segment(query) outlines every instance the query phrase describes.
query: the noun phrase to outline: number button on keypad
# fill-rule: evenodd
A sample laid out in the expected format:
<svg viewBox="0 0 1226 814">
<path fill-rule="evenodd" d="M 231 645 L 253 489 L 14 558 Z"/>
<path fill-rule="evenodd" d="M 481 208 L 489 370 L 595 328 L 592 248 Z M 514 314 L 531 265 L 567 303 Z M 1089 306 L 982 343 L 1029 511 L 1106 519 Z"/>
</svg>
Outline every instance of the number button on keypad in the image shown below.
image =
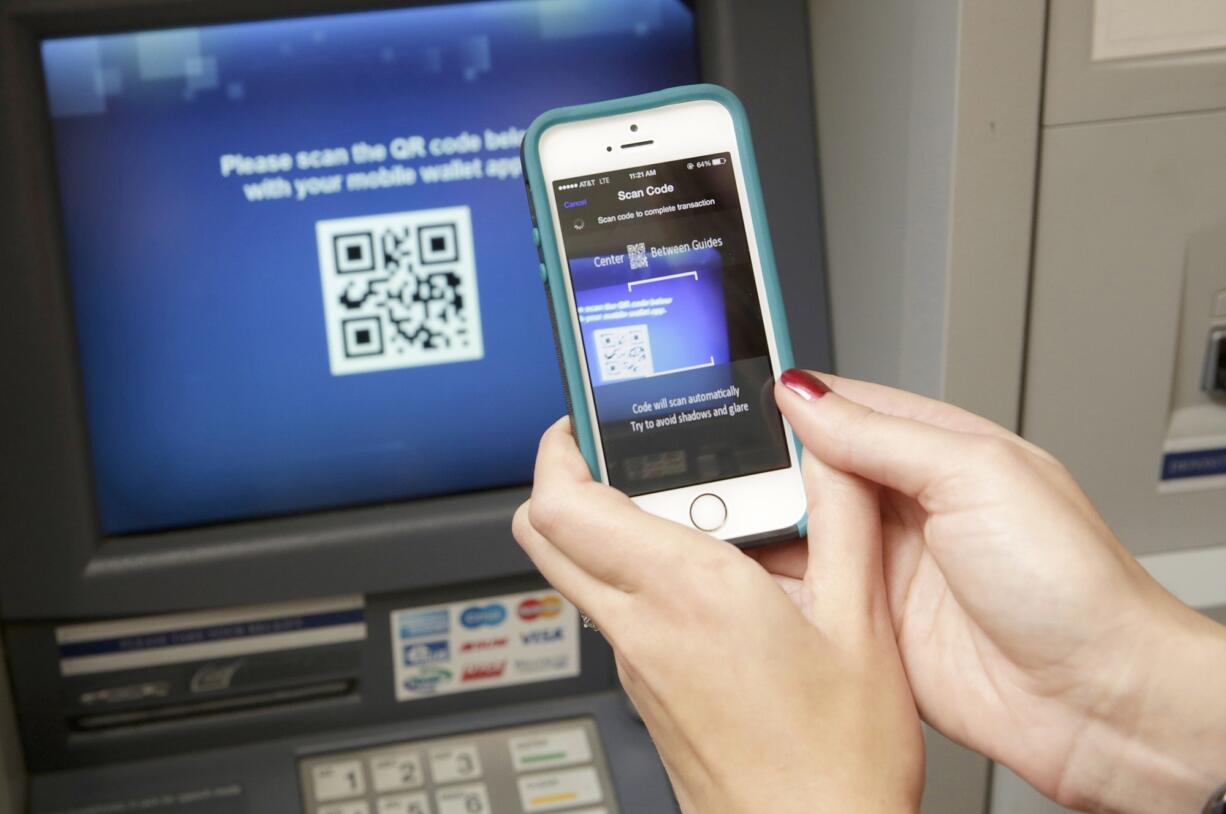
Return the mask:
<svg viewBox="0 0 1226 814">
<path fill-rule="evenodd" d="M 442 747 L 431 750 L 429 754 L 430 770 L 435 784 L 442 784 L 475 779 L 482 776 L 482 768 L 478 748 L 475 744 L 465 744 L 452 747 Z"/>
<path fill-rule="evenodd" d="M 491 808 L 487 789 L 485 783 L 476 783 L 442 789 L 436 792 L 436 801 L 438 805 L 438 814 L 490 814 Z"/>
<path fill-rule="evenodd" d="M 315 799 L 320 802 L 324 802 L 359 796 L 365 794 L 365 781 L 361 762 L 357 760 L 347 760 L 317 765 L 312 768 L 311 773 Z"/>
<path fill-rule="evenodd" d="M 431 806 L 426 792 L 417 792 L 413 793 L 388 796 L 379 798 L 377 802 L 377 814 L 432 814 Z"/>
<path fill-rule="evenodd" d="M 425 778 L 420 754 L 413 751 L 399 751 L 375 755 L 370 760 L 370 764 L 374 789 L 377 793 L 418 788 L 424 784 Z"/>
</svg>

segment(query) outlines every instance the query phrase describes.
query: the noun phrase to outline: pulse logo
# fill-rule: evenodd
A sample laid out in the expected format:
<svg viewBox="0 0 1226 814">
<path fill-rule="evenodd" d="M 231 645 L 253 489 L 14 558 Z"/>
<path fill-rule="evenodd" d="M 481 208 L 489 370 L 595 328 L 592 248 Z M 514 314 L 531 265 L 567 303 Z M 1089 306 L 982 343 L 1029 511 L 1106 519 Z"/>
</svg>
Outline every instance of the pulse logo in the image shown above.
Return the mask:
<svg viewBox="0 0 1226 814">
<path fill-rule="evenodd" d="M 507 613 L 503 605 L 496 603 L 484 606 L 473 606 L 463 611 L 460 618 L 461 623 L 467 628 L 476 628 L 486 625 L 493 627 L 502 623 L 506 617 Z"/>
<path fill-rule="evenodd" d="M 563 638 L 563 630 L 560 628 L 547 629 L 537 630 L 521 634 L 521 639 L 524 645 L 531 645 L 542 644 L 559 641 Z"/>
<path fill-rule="evenodd" d="M 538 619 L 547 619 L 557 617 L 562 611 L 562 600 L 556 595 L 548 595 L 540 598 L 529 598 L 520 603 L 517 610 L 520 618 L 526 621 L 534 621 Z"/>
</svg>

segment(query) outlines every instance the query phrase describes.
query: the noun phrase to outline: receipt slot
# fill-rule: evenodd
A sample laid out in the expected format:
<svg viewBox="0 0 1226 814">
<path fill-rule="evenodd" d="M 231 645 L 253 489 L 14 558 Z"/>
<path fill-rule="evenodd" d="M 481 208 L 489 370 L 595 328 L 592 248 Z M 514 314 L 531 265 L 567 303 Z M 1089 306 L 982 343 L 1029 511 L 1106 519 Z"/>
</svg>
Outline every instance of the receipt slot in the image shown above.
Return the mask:
<svg viewBox="0 0 1226 814">
<path fill-rule="evenodd" d="M 1183 294 L 1177 316 L 1177 341 L 1160 488 L 1167 492 L 1185 492 L 1219 488 L 1226 475 L 1226 295 L 1226 222 L 1194 235 L 1189 239 L 1183 281 Z"/>
<path fill-rule="evenodd" d="M 1210 338 L 1208 351 L 1206 355 L 1205 372 L 1202 387 L 1211 397 L 1226 398 L 1226 327 L 1212 331 Z"/>
</svg>

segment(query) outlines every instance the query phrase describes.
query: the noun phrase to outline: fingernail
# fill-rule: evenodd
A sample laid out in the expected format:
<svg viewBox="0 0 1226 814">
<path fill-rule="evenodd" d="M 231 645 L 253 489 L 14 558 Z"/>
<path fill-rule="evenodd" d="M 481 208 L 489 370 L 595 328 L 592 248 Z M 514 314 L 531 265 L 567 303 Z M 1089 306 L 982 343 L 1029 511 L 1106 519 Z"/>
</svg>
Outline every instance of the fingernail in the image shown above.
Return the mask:
<svg viewBox="0 0 1226 814">
<path fill-rule="evenodd" d="M 780 376 L 780 382 L 791 391 L 808 401 L 813 401 L 821 398 L 830 391 L 826 385 L 814 376 L 806 371 L 794 368 L 786 371 Z"/>
</svg>

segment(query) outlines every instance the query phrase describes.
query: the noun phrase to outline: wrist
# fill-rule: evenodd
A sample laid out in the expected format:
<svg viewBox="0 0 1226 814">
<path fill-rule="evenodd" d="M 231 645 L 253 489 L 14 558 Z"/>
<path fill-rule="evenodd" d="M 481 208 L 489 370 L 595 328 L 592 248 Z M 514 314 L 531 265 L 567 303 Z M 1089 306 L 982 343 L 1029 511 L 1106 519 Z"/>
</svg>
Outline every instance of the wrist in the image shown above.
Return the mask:
<svg viewBox="0 0 1226 814">
<path fill-rule="evenodd" d="M 1087 722 L 1071 758 L 1059 795 L 1065 804 L 1097 812 L 1185 814 L 1199 812 L 1213 790 L 1226 779 L 1226 692 L 1222 691 L 1226 667 L 1226 628 L 1180 605 L 1169 606 L 1163 622 L 1152 627 L 1147 636 L 1139 637 L 1138 660 L 1130 675 L 1103 694 L 1104 702 Z"/>
</svg>

